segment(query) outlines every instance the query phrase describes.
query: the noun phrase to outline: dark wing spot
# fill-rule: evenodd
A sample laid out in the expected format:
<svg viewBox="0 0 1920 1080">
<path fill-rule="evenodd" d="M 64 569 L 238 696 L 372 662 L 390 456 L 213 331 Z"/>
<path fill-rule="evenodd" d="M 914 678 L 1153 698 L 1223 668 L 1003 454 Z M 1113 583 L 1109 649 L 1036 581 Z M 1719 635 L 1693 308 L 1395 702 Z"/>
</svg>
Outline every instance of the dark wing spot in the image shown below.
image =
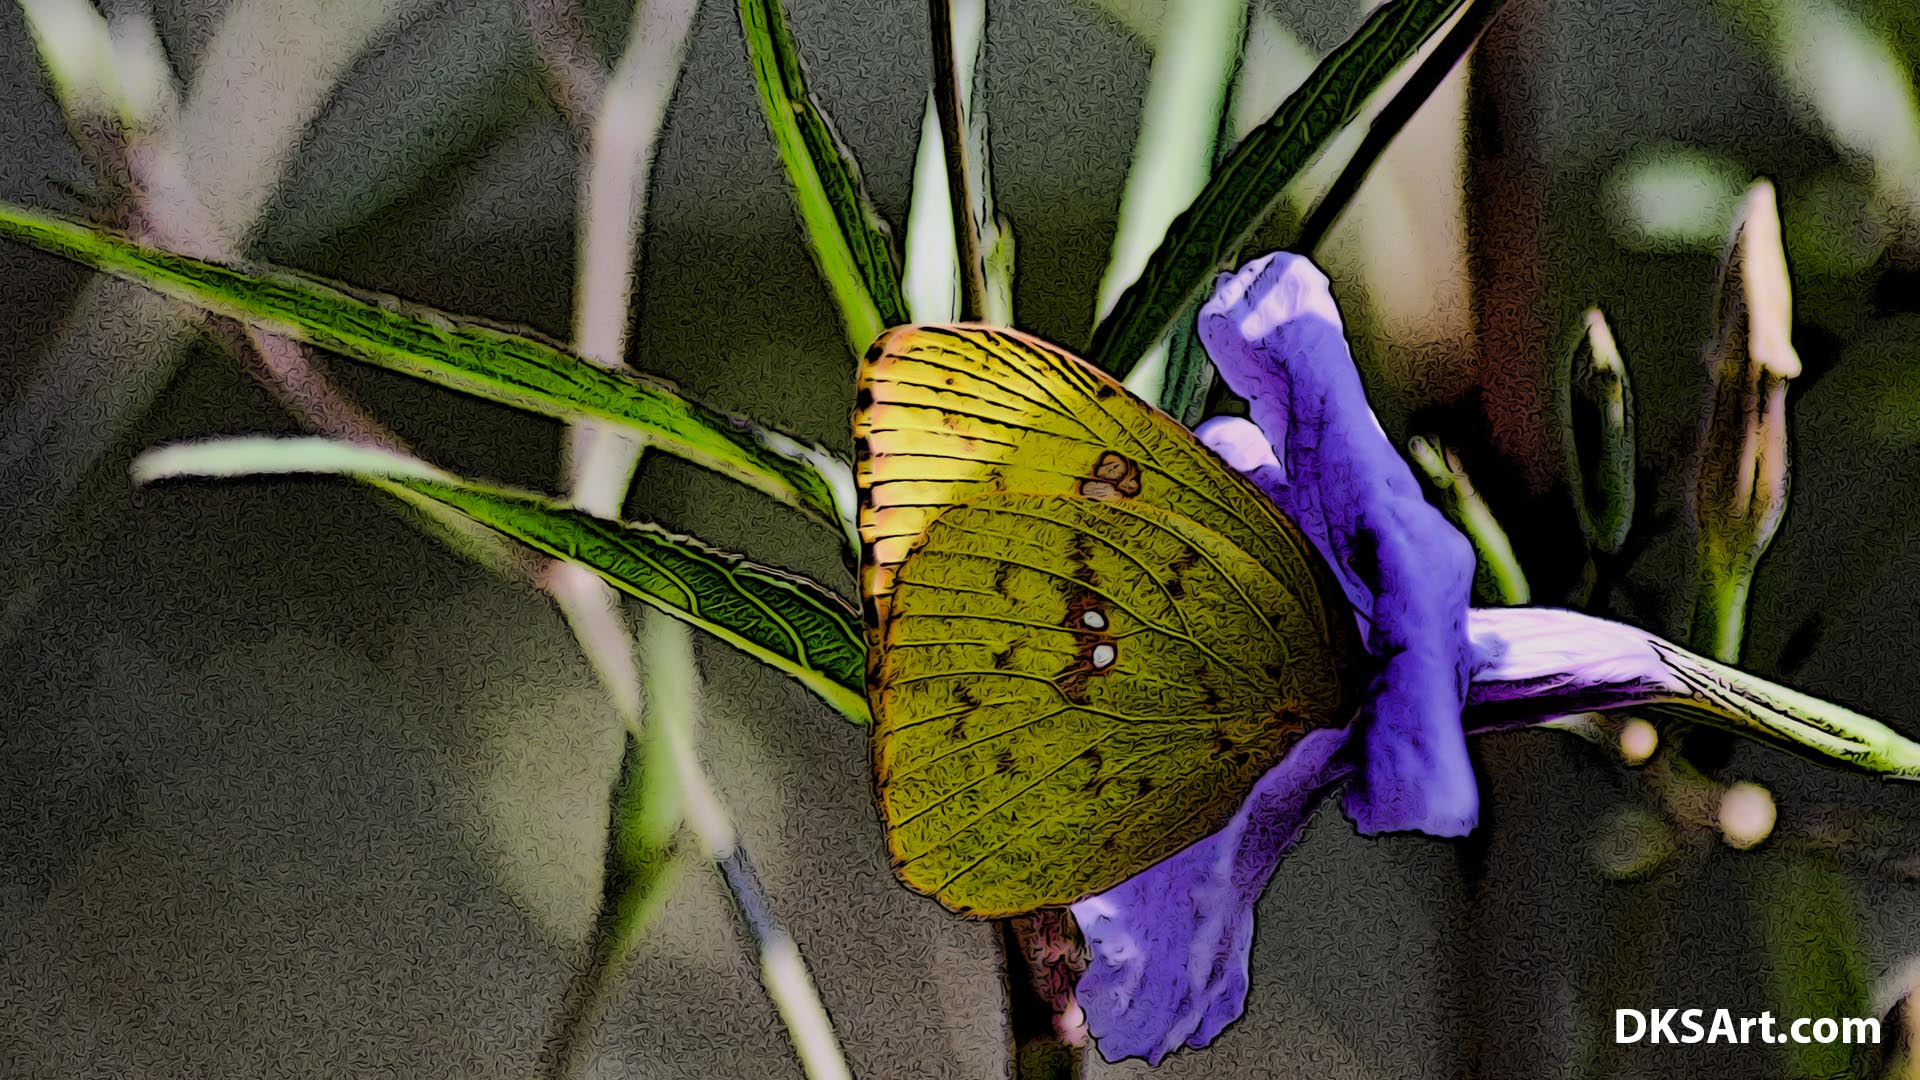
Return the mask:
<svg viewBox="0 0 1920 1080">
<path fill-rule="evenodd" d="M 978 709 L 980 702 L 966 685 L 956 685 L 952 692 L 953 699 L 966 709 Z"/>
<path fill-rule="evenodd" d="M 1137 797 L 1144 797 L 1151 793 L 1154 789 L 1154 783 L 1152 779 L 1147 777 L 1141 777 L 1136 780 L 1136 793 Z"/>
<path fill-rule="evenodd" d="M 1011 669 L 1013 658 L 1017 643 L 1014 643 L 995 653 L 992 659 L 992 666 L 997 670 L 1005 671 Z"/>
<path fill-rule="evenodd" d="M 1096 397 L 1101 400 L 1111 399 L 1116 392 L 1114 387 L 1109 383 L 1101 382 L 1096 391 Z"/>
<path fill-rule="evenodd" d="M 1080 482 L 1079 491 L 1084 497 L 1107 499 L 1137 496 L 1141 490 L 1139 466 L 1129 458 L 1112 451 L 1106 451 L 1098 459 L 1089 476 Z"/>
<path fill-rule="evenodd" d="M 1079 492 L 1083 497 L 1097 499 L 1111 499 L 1118 496 L 1118 491 L 1113 485 L 1103 481 L 1083 480 L 1079 485 Z"/>
<path fill-rule="evenodd" d="M 872 406 L 874 400 L 871 387 L 863 386 L 857 389 L 856 398 L 856 410 L 865 411 Z"/>
<path fill-rule="evenodd" d="M 1010 587 L 1010 578 L 1013 571 L 1013 565 L 1006 563 L 1001 563 L 996 567 L 993 577 L 993 589 L 1006 600 L 1014 600 Z"/>
</svg>

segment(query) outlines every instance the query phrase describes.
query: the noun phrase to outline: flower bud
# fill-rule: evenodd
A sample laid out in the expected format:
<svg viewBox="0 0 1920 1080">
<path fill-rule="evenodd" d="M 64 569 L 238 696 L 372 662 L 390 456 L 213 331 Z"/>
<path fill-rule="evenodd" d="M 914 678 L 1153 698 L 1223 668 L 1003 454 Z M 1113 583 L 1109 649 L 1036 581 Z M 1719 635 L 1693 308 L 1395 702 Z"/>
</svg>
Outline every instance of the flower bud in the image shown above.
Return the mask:
<svg viewBox="0 0 1920 1080">
<path fill-rule="evenodd" d="M 1588 310 L 1570 358 L 1569 428 L 1573 443 L 1573 460 L 1576 476 L 1576 504 L 1590 544 L 1601 553 L 1616 554 L 1624 543 L 1633 518 L 1635 497 L 1635 455 L 1632 398 L 1626 370 L 1607 320 L 1597 308 Z"/>
<path fill-rule="evenodd" d="M 1703 356 L 1712 382 L 1694 497 L 1700 580 L 1694 623 L 1694 645 L 1728 663 L 1737 660 L 1743 634 L 1746 599 L 1752 576 L 1785 511 L 1788 482 L 1788 438 L 1785 404 L 1786 382 L 1800 373 L 1800 363 L 1791 341 L 1791 290 L 1773 186 L 1762 180 L 1752 186 L 1737 211 L 1731 242 L 1721 267 L 1714 332 Z"/>
</svg>

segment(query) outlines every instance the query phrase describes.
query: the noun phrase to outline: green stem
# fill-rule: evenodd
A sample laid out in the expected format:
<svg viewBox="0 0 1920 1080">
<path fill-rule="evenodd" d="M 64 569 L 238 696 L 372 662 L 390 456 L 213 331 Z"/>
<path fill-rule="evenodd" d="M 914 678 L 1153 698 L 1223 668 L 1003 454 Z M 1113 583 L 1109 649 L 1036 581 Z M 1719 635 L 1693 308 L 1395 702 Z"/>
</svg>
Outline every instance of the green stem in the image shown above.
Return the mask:
<svg viewBox="0 0 1920 1080">
<path fill-rule="evenodd" d="M 1474 0 L 1467 5 L 1446 35 L 1375 117 L 1358 147 L 1341 171 L 1310 210 L 1299 230 L 1292 250 L 1311 253 L 1319 247 L 1369 175 L 1375 163 L 1476 42 L 1504 0 Z"/>
<path fill-rule="evenodd" d="M 947 188 L 958 257 L 960 288 L 960 319 L 975 322 L 985 316 L 988 292 L 979 229 L 973 217 L 973 198 L 958 62 L 956 54 L 951 0 L 929 0 L 932 43 L 934 97 L 947 173 Z"/>
<path fill-rule="evenodd" d="M 1725 663 L 1737 663 L 1742 647 L 1747 606 L 1751 585 L 1751 575 L 1737 572 L 1725 574 L 1703 568 L 1698 585 L 1689 639 L 1693 647 Z"/>
<path fill-rule="evenodd" d="M 1088 1036 L 1083 1015 L 1074 997 L 1074 986 L 1086 964 L 1086 949 L 1070 913 L 1063 909 L 1043 909 L 998 923 L 1008 996 L 1013 1080 L 1082 1080 L 1086 1076 Z"/>
</svg>

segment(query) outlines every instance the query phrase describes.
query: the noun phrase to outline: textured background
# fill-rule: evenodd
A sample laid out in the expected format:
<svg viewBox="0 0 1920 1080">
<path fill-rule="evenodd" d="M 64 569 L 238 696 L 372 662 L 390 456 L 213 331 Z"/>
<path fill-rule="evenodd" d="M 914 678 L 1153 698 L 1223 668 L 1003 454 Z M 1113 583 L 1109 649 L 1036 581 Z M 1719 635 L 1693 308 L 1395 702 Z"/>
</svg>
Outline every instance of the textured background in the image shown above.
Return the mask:
<svg viewBox="0 0 1920 1080">
<path fill-rule="evenodd" d="M 540 597 L 501 585 L 402 524 L 368 495 L 338 483 L 286 482 L 129 490 L 130 454 L 159 440 L 228 432 L 290 431 L 285 415 L 224 357 L 202 342 L 172 374 L 153 366 L 152 412 L 123 432 L 98 433 L 93 388 L 118 365 L 154 365 L 167 344 L 107 328 L 88 334 L 67 325 L 85 273 L 11 245 L 0 246 L 0 522 L 15 522 L 51 499 L 50 476 L 78 485 L 86 510 L 39 534 L 0 535 L 0 585 L 10 599 L 0 648 L 0 1075 L 526 1075 L 545 1035 L 589 919 L 618 732 L 562 622 Z M 1317 823 L 1261 904 L 1248 1015 L 1209 1051 L 1175 1055 L 1165 1075 L 1548 1076 L 1569 1063 L 1595 959 L 1618 950 L 1660 950 L 1654 1001 L 1756 1012 L 1772 1004 L 1748 893 L 1773 856 L 1719 851 L 1680 886 L 1665 945 L 1602 935 L 1599 911 L 1617 891 L 1594 868 L 1595 822 L 1624 803 L 1632 779 L 1582 744 L 1520 733 L 1481 746 L 1490 825 L 1474 847 L 1402 838 L 1364 843 L 1329 813 Z M 563 335 L 568 324 L 574 154 L 544 101 L 507 0 L 416 4 L 355 60 L 271 193 L 253 251 L 321 274 Z M 979 927 L 898 888 L 887 871 L 859 735 L 796 686 L 703 642 L 710 685 L 704 753 L 782 915 L 810 960 L 856 1073 L 874 1077 L 1004 1075 L 995 955 Z M 1763 63 L 1691 0 L 1554 0 L 1543 99 L 1552 317 L 1601 301 L 1615 315 L 1640 396 L 1648 467 L 1670 479 L 1693 435 L 1711 256 L 1622 256 L 1592 211 L 1600 179 L 1634 146 L 1689 139 L 1791 182 L 1832 155 L 1772 87 Z M 804 249 L 737 40 L 731 3 L 705 4 L 664 136 L 644 248 L 635 361 L 701 399 L 845 448 L 850 364 Z M 1794 509 L 1763 572 L 1752 628 L 1751 665 L 1906 727 L 1918 724 L 1912 423 L 1885 403 L 1913 358 L 1899 322 L 1847 354 L 1831 339 L 1801 340 L 1810 366 L 1833 371 L 1796 400 Z M 1017 307 L 1027 328 L 1070 343 L 1083 341 L 1104 261 L 1150 59 L 1121 23 L 1066 0 L 994 4 L 987 78 L 1000 206 L 1017 224 L 1020 248 Z M 688 875 L 608 1013 L 600 1075 L 798 1076 L 716 876 Z M 822 94 L 889 218 L 903 221 L 925 70 L 923 4 L 811 0 L 790 5 Z M 552 425 L 345 364 L 333 366 L 430 458 L 497 480 L 550 486 L 560 432 Z M 778 565 L 844 580 L 823 536 L 725 481 L 666 460 L 649 463 L 629 510 Z M 87 179 L 44 84 L 17 8 L 0 5 L 0 198 L 79 213 Z M 1913 821 L 1920 796 L 1741 748 L 1740 774 L 1774 785 L 1784 813 L 1814 803 L 1868 803 Z M 1858 875 L 1870 979 L 1893 973 L 1919 944 L 1920 891 L 1875 872 Z M 1684 538 L 1668 523 L 1629 599 L 1655 629 L 1682 627 Z M 1644 1049 L 1628 1055 L 1631 1070 L 1689 1076 L 1703 1069 L 1776 1076 L 1785 1067 L 1771 1047 Z M 154 5 L 164 44 L 189 79 L 224 3 Z M 1421 401 L 1405 357 L 1368 360 L 1391 428 Z M 1323 49 L 1355 16 L 1321 10 L 1297 23 Z M 1905 442 L 1870 433 L 1883 413 L 1909 425 Z M 107 439 L 97 460 L 61 448 Z"/>
</svg>

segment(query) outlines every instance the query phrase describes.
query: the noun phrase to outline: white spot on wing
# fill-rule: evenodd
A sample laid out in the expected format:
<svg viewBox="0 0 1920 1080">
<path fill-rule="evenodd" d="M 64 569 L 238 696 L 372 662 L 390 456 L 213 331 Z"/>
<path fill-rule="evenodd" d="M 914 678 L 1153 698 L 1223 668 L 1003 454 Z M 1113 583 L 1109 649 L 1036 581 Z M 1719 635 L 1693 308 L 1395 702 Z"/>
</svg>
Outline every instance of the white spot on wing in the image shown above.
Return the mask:
<svg viewBox="0 0 1920 1080">
<path fill-rule="evenodd" d="M 1092 652 L 1092 664 L 1097 669 L 1103 669 L 1112 665 L 1117 657 L 1117 650 L 1114 645 L 1104 643 L 1095 646 Z"/>
<path fill-rule="evenodd" d="M 1098 611 L 1090 610 L 1084 613 L 1081 620 L 1083 625 L 1095 631 L 1105 629 L 1107 623 L 1103 614 Z"/>
</svg>

